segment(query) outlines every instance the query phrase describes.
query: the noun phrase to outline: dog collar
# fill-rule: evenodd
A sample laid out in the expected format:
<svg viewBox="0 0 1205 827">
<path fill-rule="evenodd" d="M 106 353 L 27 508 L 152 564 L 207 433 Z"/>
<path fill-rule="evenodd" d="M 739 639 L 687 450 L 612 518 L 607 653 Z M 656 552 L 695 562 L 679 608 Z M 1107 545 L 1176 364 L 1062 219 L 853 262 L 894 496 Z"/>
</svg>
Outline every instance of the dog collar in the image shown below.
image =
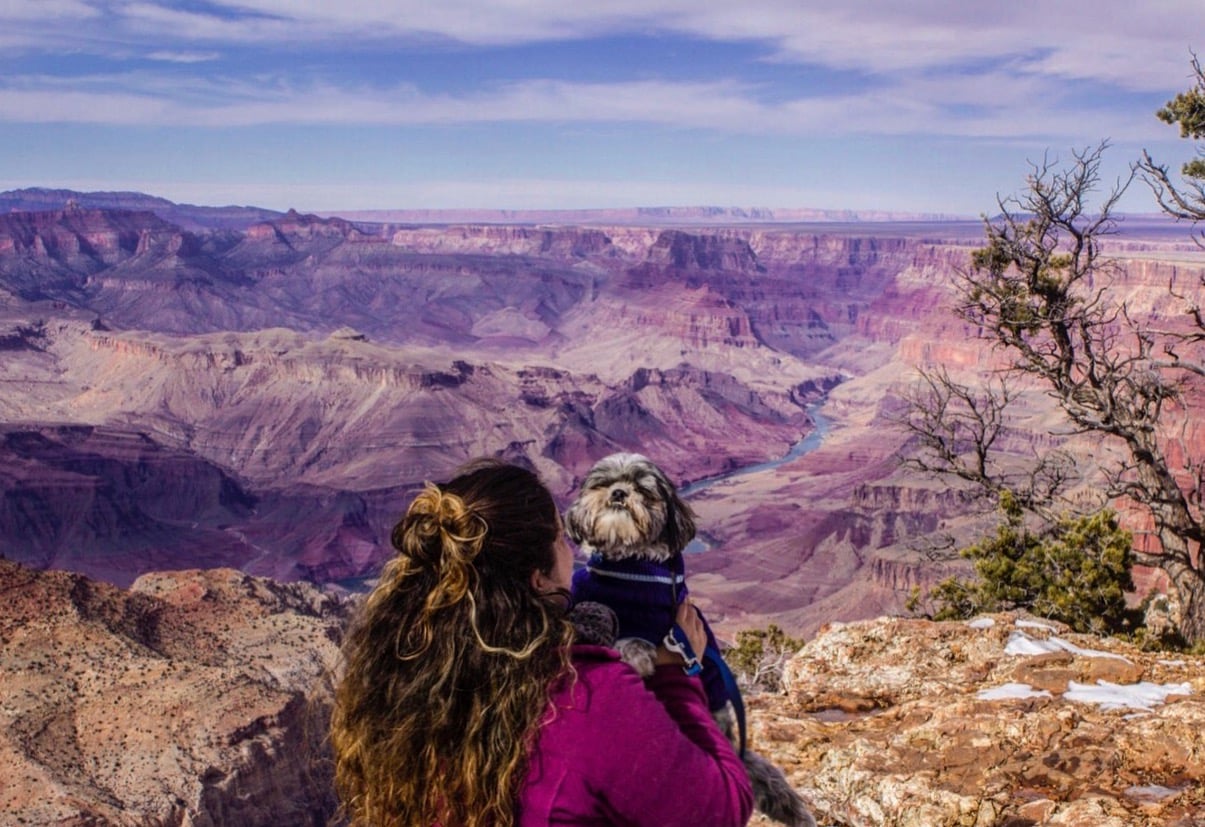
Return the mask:
<svg viewBox="0 0 1205 827">
<path fill-rule="evenodd" d="M 629 558 L 621 560 L 609 559 L 596 552 L 589 558 L 586 568 L 589 574 L 594 576 L 639 583 L 668 586 L 672 604 L 675 605 L 682 600 L 686 592 L 685 560 L 679 554 L 667 561 L 652 561 L 640 558 Z"/>
<path fill-rule="evenodd" d="M 685 576 L 677 574 L 665 575 L 616 571 L 611 569 L 587 565 L 588 571 L 592 574 L 599 576 L 636 582 L 653 583 L 675 586 L 682 586 L 685 582 Z"/>
</svg>

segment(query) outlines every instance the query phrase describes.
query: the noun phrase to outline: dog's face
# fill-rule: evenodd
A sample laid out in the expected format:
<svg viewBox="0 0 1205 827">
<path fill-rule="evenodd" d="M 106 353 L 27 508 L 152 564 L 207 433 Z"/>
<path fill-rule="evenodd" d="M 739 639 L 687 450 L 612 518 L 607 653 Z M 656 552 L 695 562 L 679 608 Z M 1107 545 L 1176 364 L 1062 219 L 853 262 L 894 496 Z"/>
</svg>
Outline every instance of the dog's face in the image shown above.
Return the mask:
<svg viewBox="0 0 1205 827">
<path fill-rule="evenodd" d="M 694 515 L 689 506 L 679 498 L 676 488 L 653 462 L 640 454 L 620 453 L 603 458 L 588 473 L 577 498 L 566 514 L 566 525 L 569 536 L 586 550 L 614 559 L 642 557 L 657 561 L 666 560 L 681 552 L 695 535 Z"/>
</svg>

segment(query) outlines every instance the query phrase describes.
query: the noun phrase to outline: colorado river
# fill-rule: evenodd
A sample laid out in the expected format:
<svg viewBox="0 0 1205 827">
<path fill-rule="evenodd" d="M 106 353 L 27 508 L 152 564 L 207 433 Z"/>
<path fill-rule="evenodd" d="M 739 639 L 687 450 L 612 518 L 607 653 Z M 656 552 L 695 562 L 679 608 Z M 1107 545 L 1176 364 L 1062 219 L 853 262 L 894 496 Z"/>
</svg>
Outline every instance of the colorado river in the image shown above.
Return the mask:
<svg viewBox="0 0 1205 827">
<path fill-rule="evenodd" d="M 770 470 L 808 453 L 820 446 L 831 425 L 831 421 L 819 413 L 819 408 L 823 405 L 824 400 L 808 405 L 807 410 L 815 426 L 814 430 L 792 445 L 786 454 L 777 459 L 738 468 L 732 471 L 712 477 L 699 480 L 681 487 L 680 492 L 683 496 L 690 496 L 726 480 L 746 475 Z"/>
<path fill-rule="evenodd" d="M 721 482 L 750 474 L 768 471 L 815 450 L 821 445 L 831 426 L 831 421 L 818 412 L 826 400 L 822 399 L 806 407 L 815 426 L 814 430 L 790 447 L 787 453 L 780 458 L 738 468 L 730 472 L 690 483 L 680 488 L 680 494 L 684 497 L 695 495 Z M 685 549 L 686 553 L 702 552 L 708 549 L 707 543 L 697 536 Z"/>
</svg>

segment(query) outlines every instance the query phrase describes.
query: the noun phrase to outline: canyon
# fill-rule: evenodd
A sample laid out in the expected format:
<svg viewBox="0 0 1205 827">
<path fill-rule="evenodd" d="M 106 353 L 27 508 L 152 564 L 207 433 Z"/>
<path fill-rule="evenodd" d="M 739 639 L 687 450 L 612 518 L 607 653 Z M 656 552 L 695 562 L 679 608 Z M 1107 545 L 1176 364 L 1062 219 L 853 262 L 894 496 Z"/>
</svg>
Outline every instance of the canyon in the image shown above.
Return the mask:
<svg viewBox="0 0 1205 827">
<path fill-rule="evenodd" d="M 754 734 L 832 824 L 1191 824 L 1201 815 L 1200 658 L 1174 665 L 1127 648 L 1128 670 L 1109 671 L 1110 657 L 1044 653 L 1035 663 L 1005 651 L 1022 618 L 996 618 L 994 628 L 901 619 L 911 595 L 966 567 L 956 549 L 996 524 L 994 509 L 971 489 L 903 466 L 913 446 L 901 420 L 921 367 L 939 365 L 959 377 L 983 376 L 999 360 L 951 310 L 954 282 L 983 238 L 980 222 L 948 220 L 859 222 L 842 215 L 670 210 L 578 217 L 474 214 L 472 223 L 405 214 L 324 217 L 241 208 L 194 208 L 136 195 L 28 191 L 0 194 L 0 350 L 0 775 L 7 779 L 0 811 L 30 824 L 267 824 L 287 809 L 289 823 L 324 823 L 334 810 L 320 746 L 325 687 L 355 595 L 389 557 L 388 531 L 417 487 L 482 454 L 534 467 L 565 506 L 593 461 L 617 449 L 647 453 L 684 487 L 698 516 L 700 552 L 688 555 L 692 594 L 722 636 L 774 623 L 809 642 L 790 662 L 782 693 L 753 697 Z M 1123 265 L 1111 287 L 1143 318 L 1171 324 L 1184 310 L 1168 284 L 1199 292 L 1205 259 L 1183 227 L 1135 216 L 1106 247 Z M 1134 724 L 1124 713 L 1065 705 L 1059 678 L 1173 685 L 1185 690 Z M 1077 449 L 1086 472 L 1103 453 L 1050 433 L 1049 401 L 1029 393 L 1002 447 L 1017 457 L 1063 444 Z M 1121 740 L 1160 743 L 1161 763 L 1141 763 L 1134 748 L 1078 764 L 1068 756 L 1082 744 Z M 1011 680 L 1046 688 L 1052 697 L 981 699 L 979 694 Z M 1178 439 L 1185 455 L 1205 453 L 1205 431 L 1189 418 Z M 989 766 L 971 760 L 984 738 L 1011 747 Z M 1092 652 L 1121 646 L 1044 631 Z M 1096 781 L 1100 765 L 1123 769 Z"/>
<path fill-rule="evenodd" d="M 339 582 L 369 578 L 389 554 L 387 533 L 411 491 L 483 453 L 531 465 L 565 504 L 591 462 L 615 450 L 646 452 L 680 483 L 717 480 L 692 498 L 705 551 L 689 561 L 707 611 L 727 630 L 772 622 L 804 634 L 827 622 L 898 611 L 913 588 L 928 585 L 961 565 L 950 549 L 993 520 L 964 488 L 898 468 L 909 438 L 898 420 L 921 364 L 974 374 L 993 362 L 991 351 L 951 313 L 952 281 L 983 236 L 977 222 L 648 224 L 394 224 L 242 210 L 243 227 L 186 230 L 153 210 L 197 227 L 214 216 L 126 193 L 116 206 L 93 210 L 78 198 L 58 209 L 0 214 L 0 487 L 0 546 L 6 559 L 73 571 L 125 586 L 149 570 L 228 567 L 284 581 Z M 1118 286 L 1132 308 L 1161 319 L 1178 312 L 1167 283 L 1198 283 L 1205 258 L 1173 225 L 1138 219 L 1111 244 L 1128 265 Z M 831 426 L 817 449 L 759 472 L 717 481 L 734 470 L 783 456 L 813 429 L 808 407 L 820 402 Z M 1018 431 L 1012 451 L 1034 451 L 1048 436 Z"/>
<path fill-rule="evenodd" d="M 371 577 L 390 552 L 384 539 L 411 491 L 479 455 L 526 463 L 540 472 L 563 505 L 593 460 L 618 449 L 645 452 L 682 484 L 715 480 L 692 498 L 705 552 L 690 557 L 700 599 L 718 626 L 728 631 L 773 622 L 805 635 L 824 623 L 900 611 L 908 595 L 964 565 L 952 551 L 995 519 L 973 491 L 899 467 L 910 437 L 899 421 L 920 366 L 939 365 L 971 377 L 993 365 L 991 352 L 951 311 L 953 282 L 983 235 L 974 221 L 774 223 L 763 214 L 681 213 L 611 224 L 495 223 L 424 225 L 172 205 L 123 193 L 114 206 L 101 208 L 82 195 L 57 208 L 0 214 L 0 481 L 0 554 L 36 567 L 72 570 L 125 587 L 148 571 L 224 566 L 284 581 L 355 582 Z M 1131 308 L 1157 320 L 1181 312 L 1167 284 L 1199 285 L 1205 257 L 1175 225 L 1136 217 L 1108 244 L 1126 266 L 1116 286 Z M 815 427 L 808 410 L 819 402 L 831 426 L 816 450 L 727 480 L 729 472 L 784 456 Z M 1049 436 L 1026 424 L 1013 432 L 1014 452 L 1049 448 Z M 26 191 L 24 204 L 42 205 L 64 193 Z"/>
</svg>

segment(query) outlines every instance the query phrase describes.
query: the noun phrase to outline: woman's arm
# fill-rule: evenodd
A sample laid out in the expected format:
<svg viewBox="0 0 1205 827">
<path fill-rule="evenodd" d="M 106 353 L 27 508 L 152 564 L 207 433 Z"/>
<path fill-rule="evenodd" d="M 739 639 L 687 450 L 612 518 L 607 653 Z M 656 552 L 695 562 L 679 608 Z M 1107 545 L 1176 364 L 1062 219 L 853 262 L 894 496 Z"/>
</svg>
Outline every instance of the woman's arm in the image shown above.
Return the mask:
<svg viewBox="0 0 1205 827">
<path fill-rule="evenodd" d="M 661 646 L 658 650 L 656 670 L 639 692 L 632 690 L 627 714 L 617 713 L 622 722 L 612 767 L 620 774 L 602 789 L 606 805 L 614 809 L 615 822 L 637 825 L 705 825 L 742 827 L 752 814 L 753 796 L 746 769 L 710 714 L 706 695 L 699 677 L 684 674 L 682 657 Z M 676 620 L 697 655 L 702 655 L 707 642 L 706 629 L 698 613 L 688 601 L 679 606 Z"/>
<path fill-rule="evenodd" d="M 751 816 L 754 797 L 745 767 L 710 715 L 700 679 L 684 674 L 680 666 L 658 666 L 646 688 L 633 671 L 622 672 L 630 686 L 619 686 L 606 694 L 615 699 L 617 708 L 608 711 L 603 704 L 597 711 L 602 715 L 614 715 L 611 737 L 600 748 L 610 753 L 597 791 L 612 823 L 645 827 L 699 827 L 743 827 Z"/>
<path fill-rule="evenodd" d="M 751 814 L 754 798 L 745 768 L 711 717 L 701 679 L 684 674 L 682 658 L 668 651 L 646 682 L 610 648 L 579 645 L 575 658 L 578 674 L 554 691 L 552 718 L 546 722 L 534 754 L 521 809 L 524 825 L 618 825 L 625 827 L 744 827 Z M 683 628 L 700 653 L 706 638 L 696 614 L 692 608 Z"/>
</svg>

